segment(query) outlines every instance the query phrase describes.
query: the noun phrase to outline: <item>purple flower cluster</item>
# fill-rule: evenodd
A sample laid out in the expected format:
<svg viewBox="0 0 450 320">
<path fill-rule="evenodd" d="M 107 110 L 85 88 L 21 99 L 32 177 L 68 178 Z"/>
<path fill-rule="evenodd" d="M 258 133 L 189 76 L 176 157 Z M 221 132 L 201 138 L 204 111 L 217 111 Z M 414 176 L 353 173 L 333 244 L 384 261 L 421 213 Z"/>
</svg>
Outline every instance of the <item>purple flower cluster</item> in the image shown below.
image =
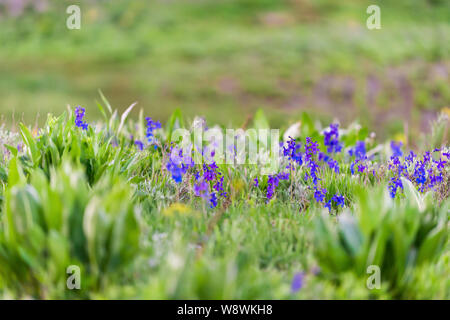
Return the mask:
<svg viewBox="0 0 450 320">
<path fill-rule="evenodd" d="M 403 154 L 402 149 L 401 151 L 402 143 L 400 142 L 391 141 L 390 146 L 394 157 L 401 157 Z"/>
<path fill-rule="evenodd" d="M 399 190 L 403 190 L 403 186 L 401 180 L 401 176 L 415 183 L 418 189 L 422 193 L 434 188 L 443 181 L 443 171 L 447 162 L 440 157 L 436 160 L 433 161 L 432 154 L 441 150 L 436 148 L 433 152 L 425 152 L 422 157 L 419 157 L 411 151 L 408 155 L 403 158 L 403 163 L 400 155 L 399 157 L 399 152 L 394 152 L 394 155 L 390 158 L 389 170 L 393 175 L 390 179 L 388 187 L 391 196 L 393 199 L 397 195 Z"/>
<path fill-rule="evenodd" d="M 345 203 L 345 199 L 343 195 L 334 194 L 331 199 L 327 201 L 325 205 L 324 205 L 329 211 L 330 213 L 333 204 L 335 204 L 337 206 L 344 207 Z"/>
<path fill-rule="evenodd" d="M 289 139 L 286 144 L 287 144 L 287 146 L 283 146 L 283 155 L 289 159 L 289 160 L 293 161 L 299 165 L 300 166 L 301 166 L 303 162 L 302 158 L 302 154 L 300 150 L 301 148 L 301 144 L 296 142 L 295 138 L 289 137 Z M 287 168 L 291 168 L 290 164 Z"/>
<path fill-rule="evenodd" d="M 355 157 L 354 162 L 353 160 L 350 166 L 350 167 L 352 175 L 356 173 L 354 168 L 356 164 L 357 166 L 358 164 L 357 169 L 359 173 L 363 173 L 367 168 L 367 164 L 366 166 L 365 161 L 366 159 L 367 161 L 365 141 L 358 141 L 355 146 L 355 147 L 350 149 L 348 152 L 351 157 Z"/>
<path fill-rule="evenodd" d="M 80 128 L 84 130 L 86 130 L 88 129 L 88 125 L 87 123 L 83 121 L 83 119 L 85 115 L 85 109 L 80 106 L 79 106 L 75 108 L 75 117 L 76 115 L 75 121 L 75 125 Z"/>
<path fill-rule="evenodd" d="M 228 196 L 224 189 L 224 177 L 220 171 L 218 171 L 218 168 L 215 162 L 210 163 L 212 164 L 203 164 L 202 168 L 203 170 L 202 175 L 199 171 L 195 173 L 195 178 L 196 182 L 194 185 L 194 192 L 196 196 L 204 198 L 209 200 L 210 204 L 210 208 L 216 207 L 218 203 L 217 194 L 224 198 Z M 215 191 L 210 192 L 210 182 L 212 185 L 212 190 Z"/>
<path fill-rule="evenodd" d="M 138 140 L 135 140 L 134 143 L 138 148 L 141 152 L 144 148 L 144 145 L 142 141 Z"/>
<path fill-rule="evenodd" d="M 402 163 L 399 156 L 392 155 L 394 156 L 391 157 L 391 161 L 389 165 L 389 170 L 390 170 L 395 174 L 391 178 L 388 186 L 390 194 L 391 197 L 394 198 L 398 190 L 399 189 L 403 190 L 403 185 L 401 181 L 401 177 L 407 172 L 407 167 L 403 164 Z"/>
<path fill-rule="evenodd" d="M 281 173 L 273 175 L 269 175 L 268 178 L 266 196 L 267 200 L 265 201 L 269 202 L 273 197 L 274 193 L 276 189 L 279 184 L 280 180 L 289 180 L 290 176 L 289 173 L 285 172 L 281 172 Z"/>
<path fill-rule="evenodd" d="M 153 131 L 162 127 L 160 122 L 158 121 L 153 121 L 152 118 L 148 117 L 146 117 L 146 137 L 149 144 L 153 144 L 156 142 Z M 155 147 L 156 149 L 156 144 Z"/>
<path fill-rule="evenodd" d="M 172 178 L 176 183 L 180 183 L 182 180 L 182 176 L 186 173 L 188 169 L 194 166 L 193 158 L 189 155 L 183 155 L 183 150 L 172 146 L 170 156 L 168 161 L 166 165 L 166 169 L 171 173 Z"/>
<path fill-rule="evenodd" d="M 330 124 L 330 130 L 324 132 L 324 144 L 327 148 L 327 152 L 330 153 L 336 152 L 335 153 L 341 152 L 342 148 L 342 144 L 339 141 L 339 134 L 338 127 L 339 129 L 339 124 Z"/>
</svg>

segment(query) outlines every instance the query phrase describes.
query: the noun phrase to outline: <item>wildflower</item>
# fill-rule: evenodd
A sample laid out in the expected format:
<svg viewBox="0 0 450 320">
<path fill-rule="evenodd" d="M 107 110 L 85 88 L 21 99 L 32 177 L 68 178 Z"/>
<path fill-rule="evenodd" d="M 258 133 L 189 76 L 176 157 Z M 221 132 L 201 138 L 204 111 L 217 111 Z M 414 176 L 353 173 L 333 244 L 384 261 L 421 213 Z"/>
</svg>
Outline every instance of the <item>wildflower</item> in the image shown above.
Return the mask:
<svg viewBox="0 0 450 320">
<path fill-rule="evenodd" d="M 288 138 L 290 138 L 287 142 L 287 147 L 283 146 L 283 155 L 289 159 L 289 160 L 293 161 L 299 165 L 302 165 L 303 161 L 302 158 L 302 154 L 300 150 L 301 149 L 301 145 L 300 143 L 296 143 L 296 140 L 291 137 Z M 290 164 L 288 167 L 291 168 Z M 283 145 L 282 142 L 281 145 Z"/>
<path fill-rule="evenodd" d="M 412 151 L 411 150 L 408 156 L 405 156 L 405 161 L 409 163 L 413 163 L 415 158 L 416 158 L 416 154 Z"/>
<path fill-rule="evenodd" d="M 269 175 L 268 180 L 268 185 L 266 195 L 267 201 L 270 201 L 273 197 L 275 190 L 279 183 L 279 179 L 277 175 Z"/>
<path fill-rule="evenodd" d="M 190 161 L 192 160 L 189 156 L 183 157 L 183 150 L 176 147 L 172 147 L 171 152 L 168 163 L 167 162 L 166 168 L 171 174 L 176 183 L 180 183 L 182 180 L 182 175 L 186 173 L 189 167 L 193 167 L 193 162 Z"/>
<path fill-rule="evenodd" d="M 144 145 L 142 141 L 138 140 L 135 140 L 134 143 L 139 149 L 141 152 L 144 148 Z"/>
<path fill-rule="evenodd" d="M 225 192 L 224 191 L 223 186 L 224 176 L 221 177 L 221 178 L 217 180 L 215 184 L 213 185 L 213 189 L 215 189 L 221 196 L 226 197 L 227 197 L 227 193 Z"/>
<path fill-rule="evenodd" d="M 292 280 L 291 287 L 292 294 L 297 292 L 303 287 L 305 274 L 302 272 L 300 272 L 295 274 Z"/>
<path fill-rule="evenodd" d="M 330 130 L 324 132 L 324 144 L 327 148 L 327 152 L 330 153 L 334 152 L 337 153 L 341 151 L 342 149 L 342 145 L 339 141 L 338 136 L 339 138 L 339 134 L 338 130 L 339 124 L 330 124 Z"/>
<path fill-rule="evenodd" d="M 254 180 L 254 187 L 259 187 L 259 182 L 258 177 L 255 177 Z"/>
<path fill-rule="evenodd" d="M 318 150 L 319 152 L 319 147 L 317 142 L 313 141 L 312 140 L 310 137 L 306 137 L 305 151 L 307 160 L 312 160 L 312 157 L 317 154 Z"/>
<path fill-rule="evenodd" d="M 443 160 L 440 158 L 439 160 L 435 160 L 434 162 L 436 165 L 437 169 L 441 171 L 443 168 L 444 170 L 444 166 L 447 162 Z"/>
<path fill-rule="evenodd" d="M 331 200 L 335 202 L 337 206 L 344 207 L 345 201 L 345 200 L 344 196 L 336 194 L 334 195 L 333 196 Z"/>
<path fill-rule="evenodd" d="M 180 166 L 176 164 L 171 160 L 167 163 L 166 167 L 167 169 L 171 174 L 172 178 L 176 183 L 180 183 L 182 180 L 182 170 Z"/>
<path fill-rule="evenodd" d="M 199 197 L 206 198 L 209 196 L 209 188 L 207 183 L 203 180 L 198 183 L 194 184 L 194 192 L 195 196 Z"/>
<path fill-rule="evenodd" d="M 425 184 L 427 179 L 426 177 L 426 173 L 425 169 L 424 164 L 422 161 L 418 161 L 415 166 L 413 176 L 416 182 L 417 183 L 421 186 L 419 186 L 419 191 L 424 192 L 425 188 Z"/>
<path fill-rule="evenodd" d="M 148 143 L 152 144 L 155 143 L 153 130 L 154 131 L 156 129 L 160 129 L 161 127 L 161 123 L 158 121 L 153 121 L 152 118 L 148 117 L 146 117 L 146 123 L 147 121 L 146 128 L 146 136 Z"/>
<path fill-rule="evenodd" d="M 206 181 L 212 181 L 216 179 L 216 176 L 220 173 L 216 171 L 218 168 L 215 162 L 211 163 L 213 164 L 207 165 L 209 164 L 204 164 L 203 167 L 204 173 L 204 177 Z"/>
<path fill-rule="evenodd" d="M 330 169 L 334 170 L 337 173 L 341 172 L 340 171 L 338 162 L 336 160 L 330 159 L 327 163 Z"/>
<path fill-rule="evenodd" d="M 279 180 L 289 180 L 290 175 L 289 174 L 288 172 L 281 172 L 283 173 L 279 173 L 277 177 L 278 177 Z"/>
<path fill-rule="evenodd" d="M 403 154 L 402 149 L 401 151 L 402 143 L 403 142 L 399 142 L 391 141 L 390 144 L 391 149 L 394 157 L 401 157 Z"/>
<path fill-rule="evenodd" d="M 403 185 L 399 177 L 397 176 L 393 177 L 390 180 L 389 186 L 388 186 L 391 198 L 395 198 L 397 191 L 399 188 L 403 190 Z"/>
<path fill-rule="evenodd" d="M 366 158 L 366 151 L 365 142 L 363 141 L 358 141 L 355 145 L 355 147 L 349 150 L 349 155 L 352 156 L 356 156 L 354 157 L 358 160 L 362 160 Z"/>
<path fill-rule="evenodd" d="M 320 189 L 316 187 L 315 186 L 314 197 L 317 202 L 323 202 L 325 199 L 325 195 L 327 191 L 325 188 L 321 189 Z"/>
<path fill-rule="evenodd" d="M 216 193 L 214 192 L 213 191 L 210 195 L 210 200 L 209 198 L 210 204 L 210 208 L 212 208 L 216 207 L 218 203 Z"/>
<path fill-rule="evenodd" d="M 83 119 L 85 115 L 85 109 L 80 106 L 77 106 L 75 110 L 75 117 L 76 115 L 75 121 L 75 125 L 80 128 L 84 130 L 86 130 L 88 129 L 88 125 L 87 123 L 83 121 Z"/>
<path fill-rule="evenodd" d="M 326 202 L 324 206 L 324 207 L 328 209 L 329 213 L 331 210 L 331 200 L 330 200 Z"/>
</svg>

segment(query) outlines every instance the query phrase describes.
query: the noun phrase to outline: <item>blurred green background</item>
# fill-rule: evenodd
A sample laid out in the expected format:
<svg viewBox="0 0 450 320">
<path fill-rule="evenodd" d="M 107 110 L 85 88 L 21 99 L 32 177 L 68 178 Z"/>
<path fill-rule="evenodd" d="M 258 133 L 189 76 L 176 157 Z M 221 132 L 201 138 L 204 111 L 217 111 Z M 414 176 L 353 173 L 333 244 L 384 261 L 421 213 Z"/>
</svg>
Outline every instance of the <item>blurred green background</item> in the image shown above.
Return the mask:
<svg viewBox="0 0 450 320">
<path fill-rule="evenodd" d="M 99 100 L 98 88 L 102 91 L 114 107 L 123 110 L 136 100 L 146 115 L 164 121 L 175 108 L 180 108 L 186 116 L 203 115 L 212 123 L 239 126 L 259 108 L 265 109 L 273 127 L 284 126 L 295 121 L 305 110 L 325 121 L 339 119 L 344 125 L 356 119 L 385 136 L 402 132 L 406 123 L 412 138 L 419 131 L 428 131 L 428 123 L 442 111 L 449 113 L 450 101 L 449 73 L 450 69 L 450 1 L 432 0 L 215 0 L 94 1 L 0 0 L 0 112 L 5 123 L 10 124 L 23 120 L 29 123 L 44 121 L 48 112 L 59 114 L 69 106 L 81 105 L 87 108 L 88 121 L 100 116 L 94 101 Z M 75 3 L 81 7 L 82 19 L 81 30 L 67 30 L 66 25 L 66 7 Z M 381 30 L 367 30 L 366 25 L 366 7 L 375 3 L 381 7 Z"/>
</svg>

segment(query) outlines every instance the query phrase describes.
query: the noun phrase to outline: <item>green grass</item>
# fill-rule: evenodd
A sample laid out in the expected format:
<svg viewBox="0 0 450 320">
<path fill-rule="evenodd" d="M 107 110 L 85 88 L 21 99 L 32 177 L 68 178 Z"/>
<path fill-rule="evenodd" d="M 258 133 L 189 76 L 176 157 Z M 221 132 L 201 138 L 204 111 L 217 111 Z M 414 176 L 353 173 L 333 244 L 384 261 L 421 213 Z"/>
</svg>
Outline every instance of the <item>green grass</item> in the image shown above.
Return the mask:
<svg viewBox="0 0 450 320">
<path fill-rule="evenodd" d="M 24 125 L 19 126 L 20 136 L 2 129 L 2 160 L 0 164 L 1 194 L 0 225 L 0 296 L 6 298 L 73 299 L 127 298 L 156 299 L 449 299 L 450 289 L 446 276 L 449 272 L 448 255 L 448 190 L 449 164 L 439 171 L 432 162 L 429 172 L 442 172 L 442 180 L 425 194 L 416 189 L 421 185 L 416 178 L 403 181 L 403 189 L 394 200 L 389 197 L 387 185 L 396 172 L 387 170 L 391 153 L 387 144 L 381 144 L 367 136 L 368 130 L 354 124 L 339 135 L 346 152 L 331 155 L 340 163 L 341 173 L 335 174 L 319 161 L 319 186 L 328 190 L 325 202 L 334 194 L 345 195 L 345 207 L 334 206 L 329 213 L 314 197 L 312 179 L 304 179 L 305 173 L 311 174 L 308 164 L 296 165 L 288 180 L 279 183 L 271 200 L 267 199 L 268 177 L 261 176 L 254 165 L 219 165 L 227 197 L 220 197 L 217 207 L 210 208 L 208 200 L 196 196 L 192 187 L 196 184 L 195 173 L 203 173 L 202 166 L 197 165 L 187 170 L 180 183 L 176 183 L 167 168 L 168 133 L 183 120 L 181 112 L 174 114 L 164 128 L 155 132 L 159 147 L 148 146 L 141 152 L 129 137 L 143 139 L 144 119 L 126 120 L 111 110 L 105 100 L 99 110 L 106 116 L 103 121 L 89 123 L 88 131 L 77 127 L 72 110 L 58 117 L 50 116 L 43 127 L 35 132 Z M 375 156 L 365 163 L 369 168 L 363 173 L 351 174 L 347 151 L 359 140 L 365 141 L 367 150 Z M 303 125 L 299 138 L 313 137 L 321 150 L 325 150 L 321 129 L 303 114 Z M 68 290 L 66 268 L 70 265 L 79 266 L 81 271 L 81 290 Z M 381 269 L 381 289 L 368 290 L 366 267 L 377 264 Z M 440 141 L 443 152 L 448 152 L 448 141 L 442 139 L 440 127 L 449 125 L 446 117 L 434 125 L 434 136 L 425 141 Z M 261 128 L 268 124 L 263 113 L 259 110 L 249 128 Z M 303 273 L 304 281 L 301 290 L 291 290 L 293 277 Z M 444 159 L 441 152 L 433 152 L 434 159 Z M 259 177 L 259 187 L 254 185 L 254 176 Z M 435 145 L 424 145 L 425 150 L 433 149 Z"/>
</svg>

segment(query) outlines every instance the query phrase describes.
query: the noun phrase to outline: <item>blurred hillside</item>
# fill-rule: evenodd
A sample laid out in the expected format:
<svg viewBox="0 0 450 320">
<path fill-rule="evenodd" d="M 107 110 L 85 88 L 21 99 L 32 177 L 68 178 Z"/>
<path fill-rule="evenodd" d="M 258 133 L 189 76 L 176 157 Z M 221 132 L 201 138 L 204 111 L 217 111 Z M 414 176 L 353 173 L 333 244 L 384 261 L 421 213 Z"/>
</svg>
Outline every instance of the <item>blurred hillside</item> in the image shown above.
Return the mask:
<svg viewBox="0 0 450 320">
<path fill-rule="evenodd" d="M 405 121 L 412 136 L 416 130 L 427 130 L 428 123 L 441 111 L 450 108 L 450 1 L 438 0 L 348 0 L 344 1 L 322 0 L 220 0 L 50 1 L 0 0 L 0 112 L 8 124 L 21 119 L 33 123 L 39 111 L 41 122 L 48 112 L 60 113 L 68 105 L 82 105 L 87 108 L 89 121 L 99 115 L 95 103 L 100 88 L 113 106 L 123 109 L 135 101 L 152 117 L 163 120 L 178 106 L 187 116 L 204 115 L 208 120 L 226 125 L 240 125 L 258 108 L 265 108 L 274 128 L 289 119 L 292 123 L 301 112 L 307 111 L 325 120 L 338 119 L 345 124 L 356 119 L 386 135 L 403 131 Z M 66 7 L 71 4 L 79 4 L 82 12 L 82 30 L 67 30 L 66 25 Z M 377 3 L 381 8 L 382 29 L 370 31 L 366 27 L 366 7 Z"/>
</svg>

